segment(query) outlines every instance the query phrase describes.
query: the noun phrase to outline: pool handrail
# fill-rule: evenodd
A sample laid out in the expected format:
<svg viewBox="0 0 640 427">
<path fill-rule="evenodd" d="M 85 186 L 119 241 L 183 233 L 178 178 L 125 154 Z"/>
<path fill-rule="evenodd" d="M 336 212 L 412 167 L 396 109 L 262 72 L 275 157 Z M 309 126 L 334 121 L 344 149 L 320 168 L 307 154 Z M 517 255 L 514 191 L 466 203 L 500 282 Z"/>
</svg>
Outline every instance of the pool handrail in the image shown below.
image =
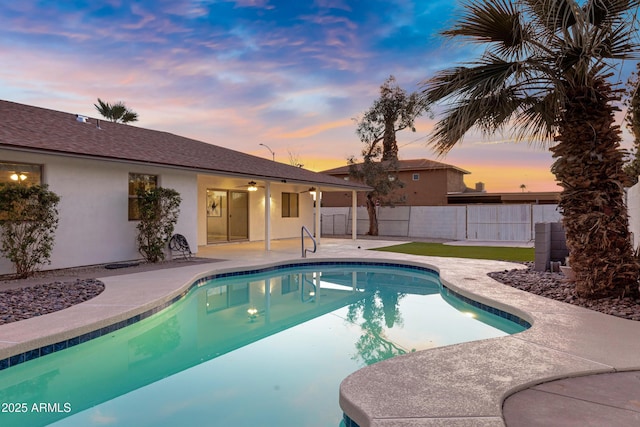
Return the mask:
<svg viewBox="0 0 640 427">
<path fill-rule="evenodd" d="M 306 258 L 307 251 L 308 252 L 316 253 L 317 247 L 316 239 L 314 238 L 312 234 L 307 227 L 303 225 L 301 229 L 301 238 L 302 258 Z M 313 242 L 313 250 L 307 249 L 305 247 L 305 232 L 310 237 Z"/>
</svg>

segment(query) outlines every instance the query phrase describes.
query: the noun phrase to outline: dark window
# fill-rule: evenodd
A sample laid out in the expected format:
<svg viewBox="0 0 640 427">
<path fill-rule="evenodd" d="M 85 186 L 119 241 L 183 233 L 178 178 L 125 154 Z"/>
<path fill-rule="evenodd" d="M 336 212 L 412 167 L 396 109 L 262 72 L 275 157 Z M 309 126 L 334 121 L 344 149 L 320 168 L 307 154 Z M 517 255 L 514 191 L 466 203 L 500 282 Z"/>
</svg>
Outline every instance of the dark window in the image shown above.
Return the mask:
<svg viewBox="0 0 640 427">
<path fill-rule="evenodd" d="M 282 193 L 282 217 L 299 217 L 298 210 L 298 193 Z"/>
<path fill-rule="evenodd" d="M 412 178 L 414 182 L 415 181 L 418 181 L 420 178 L 420 174 L 418 173 L 414 173 Z"/>
</svg>

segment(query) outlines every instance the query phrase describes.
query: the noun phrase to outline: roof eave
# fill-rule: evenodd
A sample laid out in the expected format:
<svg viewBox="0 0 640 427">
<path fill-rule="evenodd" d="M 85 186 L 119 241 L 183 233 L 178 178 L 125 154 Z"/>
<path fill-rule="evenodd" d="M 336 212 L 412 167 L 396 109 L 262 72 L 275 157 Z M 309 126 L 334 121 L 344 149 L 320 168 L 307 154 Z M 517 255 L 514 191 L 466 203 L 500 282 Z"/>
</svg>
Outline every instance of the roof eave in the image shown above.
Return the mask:
<svg viewBox="0 0 640 427">
<path fill-rule="evenodd" d="M 305 180 L 281 176 L 224 171 L 216 169 L 197 168 L 184 165 L 179 165 L 130 159 L 112 156 L 101 156 L 56 150 L 50 150 L 38 148 L 32 148 L 21 146 L 17 146 L 0 142 L 0 148 L 15 151 L 75 158 L 88 159 L 139 165 L 147 165 L 179 170 L 191 171 L 200 173 L 235 178 L 239 178 L 263 181 L 287 183 L 292 184 L 317 186 L 323 188 L 341 191 L 345 189 L 359 191 L 371 191 L 372 188 L 363 184 L 353 183 L 333 183 L 321 181 Z"/>
</svg>

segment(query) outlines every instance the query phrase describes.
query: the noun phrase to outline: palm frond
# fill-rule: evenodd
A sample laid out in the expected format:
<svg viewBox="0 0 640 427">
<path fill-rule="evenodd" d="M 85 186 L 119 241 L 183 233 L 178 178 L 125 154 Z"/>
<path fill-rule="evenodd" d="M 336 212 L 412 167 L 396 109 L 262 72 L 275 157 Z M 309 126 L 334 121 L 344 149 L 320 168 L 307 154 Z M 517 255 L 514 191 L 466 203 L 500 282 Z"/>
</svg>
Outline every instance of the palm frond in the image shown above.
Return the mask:
<svg viewBox="0 0 640 427">
<path fill-rule="evenodd" d="M 613 23 L 619 23 L 621 19 L 624 19 L 624 15 L 640 5 L 640 0 L 589 0 L 584 9 L 587 19 L 592 25 L 599 26 L 609 25 Z"/>
<path fill-rule="evenodd" d="M 516 5 L 508 0 L 487 0 L 483 2 L 470 2 L 466 4 L 466 11 L 457 24 L 452 29 L 442 32 L 444 36 L 451 37 L 462 36 L 479 43 L 495 43 L 497 53 L 501 55 L 515 54 L 523 48 L 523 43 L 527 38 L 529 28 L 521 23 L 521 14 Z"/>
<path fill-rule="evenodd" d="M 535 20 L 550 33 L 554 33 L 559 30 L 569 28 L 577 23 L 577 18 L 575 14 L 578 8 L 577 3 L 573 0 L 522 0 L 534 17 Z"/>
<path fill-rule="evenodd" d="M 428 103 L 436 102 L 446 98 L 478 93 L 486 93 L 501 89 L 516 71 L 518 67 L 518 63 L 504 61 L 497 57 L 492 55 L 487 55 L 478 62 L 476 62 L 474 67 L 455 67 L 441 71 L 432 78 L 423 83 L 423 93 Z"/>
<path fill-rule="evenodd" d="M 630 59 L 634 60 L 640 58 L 638 50 L 639 45 L 628 24 L 623 24 L 613 28 L 605 30 L 594 31 L 593 50 L 595 55 L 608 59 Z"/>
<path fill-rule="evenodd" d="M 98 100 L 98 104 L 94 104 L 94 106 L 101 115 L 106 118 L 110 120 L 112 119 L 111 114 L 111 105 L 107 102 L 102 101 L 99 97 Z"/>
<path fill-rule="evenodd" d="M 517 141 L 522 141 L 537 142 L 544 146 L 554 141 L 558 126 L 557 122 L 562 104 L 561 98 L 554 91 L 548 91 L 542 97 L 533 96 L 524 98 L 522 101 L 520 114 L 515 118 L 514 125 L 514 136 Z"/>
<path fill-rule="evenodd" d="M 483 97 L 465 98 L 458 101 L 444 113 L 444 117 L 436 125 L 428 144 L 434 148 L 438 154 L 445 154 L 457 144 L 471 128 L 476 128 L 485 134 L 491 134 L 501 130 L 512 121 L 514 116 L 521 108 L 521 100 L 516 92 L 510 87 Z"/>
</svg>

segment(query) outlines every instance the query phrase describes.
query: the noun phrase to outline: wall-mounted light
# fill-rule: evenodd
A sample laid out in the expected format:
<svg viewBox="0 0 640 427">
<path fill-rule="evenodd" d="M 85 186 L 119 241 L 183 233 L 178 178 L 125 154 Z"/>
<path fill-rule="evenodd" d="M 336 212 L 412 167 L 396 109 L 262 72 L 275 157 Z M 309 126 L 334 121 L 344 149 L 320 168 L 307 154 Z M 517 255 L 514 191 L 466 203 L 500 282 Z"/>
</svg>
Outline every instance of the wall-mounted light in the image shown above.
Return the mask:
<svg viewBox="0 0 640 427">
<path fill-rule="evenodd" d="M 247 184 L 249 185 L 247 189 L 247 190 L 252 192 L 257 191 L 256 181 L 251 181 Z"/>
<path fill-rule="evenodd" d="M 23 181 L 27 179 L 29 177 L 23 173 L 16 173 L 14 172 L 10 177 L 11 180 L 16 181 Z"/>
<path fill-rule="evenodd" d="M 317 192 L 316 188 L 315 187 L 311 187 L 308 191 L 312 197 L 314 201 L 316 201 L 318 196 L 319 196 L 320 200 L 322 196 L 322 192 Z"/>
</svg>

